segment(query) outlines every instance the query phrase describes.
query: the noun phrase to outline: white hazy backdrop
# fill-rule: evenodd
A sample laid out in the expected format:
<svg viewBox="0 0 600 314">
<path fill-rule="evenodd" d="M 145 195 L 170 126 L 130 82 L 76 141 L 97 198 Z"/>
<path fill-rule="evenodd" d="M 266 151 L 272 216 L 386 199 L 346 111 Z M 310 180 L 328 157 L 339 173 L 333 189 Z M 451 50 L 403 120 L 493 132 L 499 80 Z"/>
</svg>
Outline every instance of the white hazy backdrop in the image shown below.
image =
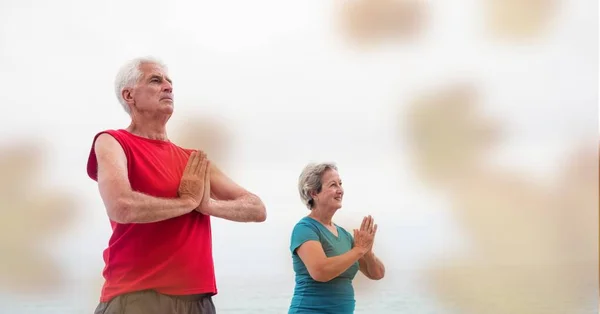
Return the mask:
<svg viewBox="0 0 600 314">
<path fill-rule="evenodd" d="M 416 0 L 194 1 L 80 1 L 0 0 L 0 163 L 0 313 L 93 313 L 102 283 L 102 253 L 112 232 L 95 183 L 86 176 L 86 164 L 93 137 L 99 130 L 125 128 L 130 120 L 114 96 L 113 81 L 118 68 L 130 58 L 151 55 L 166 61 L 174 84 L 175 112 L 169 124 L 169 137 L 178 144 L 203 150 L 233 179 L 261 197 L 267 206 L 268 220 L 260 224 L 243 224 L 213 219 L 213 243 L 219 293 L 214 300 L 219 313 L 286 313 L 294 286 L 288 244 L 293 225 L 308 212 L 298 199 L 297 178 L 304 165 L 312 161 L 336 161 L 346 189 L 344 205 L 333 220 L 349 230 L 358 226 L 363 216 L 372 214 L 379 227 L 374 251 L 386 265 L 386 279 L 372 283 L 359 275 L 355 281 L 357 313 L 598 313 L 598 1 L 588 0 L 486 0 L 420 1 Z"/>
</svg>

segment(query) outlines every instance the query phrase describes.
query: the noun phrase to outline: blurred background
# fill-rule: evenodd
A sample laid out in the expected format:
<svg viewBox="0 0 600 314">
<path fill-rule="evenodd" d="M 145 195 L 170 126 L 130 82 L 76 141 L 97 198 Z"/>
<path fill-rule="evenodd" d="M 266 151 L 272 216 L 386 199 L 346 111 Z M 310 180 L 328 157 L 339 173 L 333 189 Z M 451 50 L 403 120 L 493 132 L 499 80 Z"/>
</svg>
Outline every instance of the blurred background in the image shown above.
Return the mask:
<svg viewBox="0 0 600 314">
<path fill-rule="evenodd" d="M 308 213 L 297 195 L 296 183 L 303 166 L 310 161 L 336 161 L 346 189 L 344 205 L 333 221 L 350 230 L 358 226 L 363 216 L 372 214 L 379 228 L 374 250 L 388 268 L 384 279 L 373 283 L 360 275 L 354 280 L 358 313 L 527 313 L 598 313 L 598 189 L 598 1 L 535 0 L 423 1 L 412 0 L 196 1 L 39 1 L 0 0 L 0 103 L 4 111 L 0 118 L 0 313 L 92 313 L 97 304 L 102 280 L 102 253 L 112 232 L 95 183 L 86 176 L 86 164 L 94 135 L 101 130 L 126 128 L 130 120 L 114 96 L 113 81 L 119 66 L 133 57 L 152 55 L 168 63 L 176 97 L 175 113 L 169 125 L 169 136 L 182 146 L 204 149 L 226 173 L 265 201 L 269 219 L 263 224 L 243 224 L 213 219 L 214 255 L 219 293 L 214 300 L 219 313 L 286 313 L 295 286 L 288 240 L 295 222 Z"/>
</svg>

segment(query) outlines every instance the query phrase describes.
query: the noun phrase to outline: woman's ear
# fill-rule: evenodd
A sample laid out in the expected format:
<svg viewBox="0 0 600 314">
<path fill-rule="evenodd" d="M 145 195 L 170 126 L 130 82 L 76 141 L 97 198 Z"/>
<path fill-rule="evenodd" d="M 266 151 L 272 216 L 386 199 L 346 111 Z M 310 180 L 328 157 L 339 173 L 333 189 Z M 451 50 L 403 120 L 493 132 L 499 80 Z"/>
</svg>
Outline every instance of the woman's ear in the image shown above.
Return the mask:
<svg viewBox="0 0 600 314">
<path fill-rule="evenodd" d="M 314 200 L 312 201 L 316 203 L 318 200 L 318 193 L 314 192 L 312 192 L 310 194 L 312 199 Z"/>
</svg>

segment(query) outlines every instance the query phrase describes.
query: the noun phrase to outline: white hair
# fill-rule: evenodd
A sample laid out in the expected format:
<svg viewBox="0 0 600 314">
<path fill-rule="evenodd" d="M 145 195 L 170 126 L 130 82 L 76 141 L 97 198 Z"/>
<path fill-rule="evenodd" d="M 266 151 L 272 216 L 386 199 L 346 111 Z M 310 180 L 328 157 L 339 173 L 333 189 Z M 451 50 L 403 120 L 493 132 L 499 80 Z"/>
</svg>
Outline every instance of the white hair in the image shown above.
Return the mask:
<svg viewBox="0 0 600 314">
<path fill-rule="evenodd" d="M 131 113 L 128 105 L 123 97 L 122 93 L 123 89 L 133 87 L 140 79 L 142 75 L 142 72 L 140 68 L 142 64 L 155 64 L 159 66 L 166 72 L 168 69 L 166 65 L 161 61 L 153 57 L 139 57 L 141 58 L 136 58 L 129 61 L 122 66 L 118 72 L 115 79 L 115 93 L 118 99 L 125 111 L 129 114 Z"/>
<path fill-rule="evenodd" d="M 300 198 L 307 208 L 312 210 L 314 206 L 314 200 L 311 195 L 312 192 L 319 193 L 322 188 L 322 177 L 325 172 L 330 169 L 337 171 L 337 167 L 334 163 L 330 162 L 325 162 L 323 163 L 311 163 L 306 166 L 301 173 L 299 177 L 298 188 L 300 194 Z"/>
</svg>

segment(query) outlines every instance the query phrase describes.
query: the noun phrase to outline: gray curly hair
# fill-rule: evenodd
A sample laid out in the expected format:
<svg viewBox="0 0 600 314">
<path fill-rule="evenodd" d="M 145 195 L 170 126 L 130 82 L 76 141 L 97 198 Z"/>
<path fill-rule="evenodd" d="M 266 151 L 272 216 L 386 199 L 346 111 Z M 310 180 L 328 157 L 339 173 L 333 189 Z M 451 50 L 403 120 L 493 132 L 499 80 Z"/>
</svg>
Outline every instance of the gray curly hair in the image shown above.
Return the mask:
<svg viewBox="0 0 600 314">
<path fill-rule="evenodd" d="M 301 173 L 299 177 L 298 187 L 299 191 L 300 197 L 303 203 L 308 209 L 312 210 L 315 204 L 313 199 L 311 195 L 312 192 L 319 193 L 322 188 L 322 177 L 325 172 L 330 169 L 337 171 L 337 166 L 332 162 L 325 162 L 323 163 L 311 163 L 306 166 Z"/>
</svg>

